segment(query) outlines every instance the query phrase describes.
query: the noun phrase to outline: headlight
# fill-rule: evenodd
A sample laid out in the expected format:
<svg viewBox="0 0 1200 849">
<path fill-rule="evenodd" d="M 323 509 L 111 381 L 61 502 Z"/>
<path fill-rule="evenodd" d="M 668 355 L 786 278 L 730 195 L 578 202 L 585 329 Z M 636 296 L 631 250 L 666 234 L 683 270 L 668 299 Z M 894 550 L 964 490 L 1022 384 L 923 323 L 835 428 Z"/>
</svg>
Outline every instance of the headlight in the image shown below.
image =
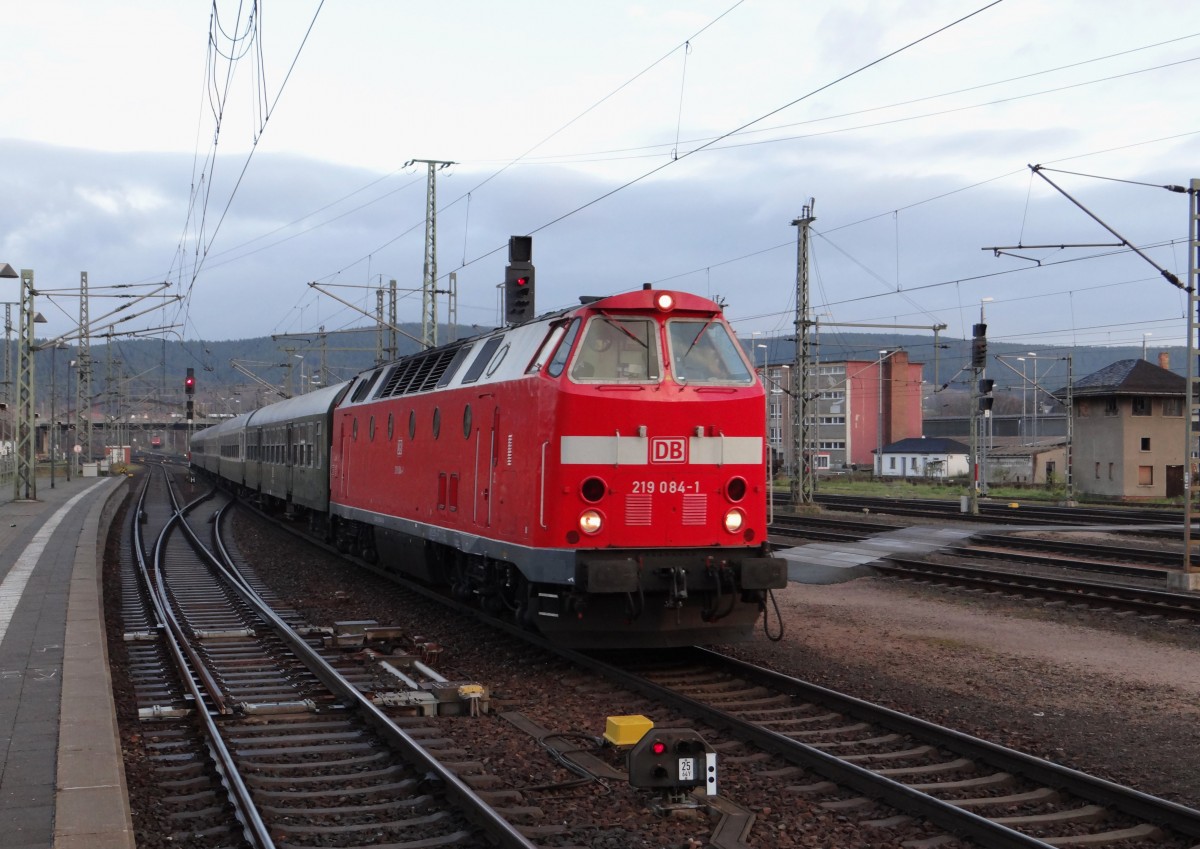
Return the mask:
<svg viewBox="0 0 1200 849">
<path fill-rule="evenodd" d="M 660 311 L 665 312 L 672 310 L 675 304 L 673 296 L 672 294 L 663 292 L 665 293 L 659 293 L 655 298 L 655 305 Z"/>
<path fill-rule="evenodd" d="M 734 502 L 739 502 L 745 497 L 747 490 L 747 484 L 744 478 L 735 476 L 729 479 L 725 487 L 725 494 L 729 501 Z"/>
<path fill-rule="evenodd" d="M 598 511 L 592 510 L 587 510 L 580 515 L 579 522 L 580 529 L 584 534 L 593 535 L 600 531 L 602 524 L 602 516 Z"/>
<path fill-rule="evenodd" d="M 730 510 L 725 514 L 724 521 L 725 530 L 730 533 L 736 533 L 740 531 L 745 521 L 744 513 L 738 507 Z"/>
</svg>

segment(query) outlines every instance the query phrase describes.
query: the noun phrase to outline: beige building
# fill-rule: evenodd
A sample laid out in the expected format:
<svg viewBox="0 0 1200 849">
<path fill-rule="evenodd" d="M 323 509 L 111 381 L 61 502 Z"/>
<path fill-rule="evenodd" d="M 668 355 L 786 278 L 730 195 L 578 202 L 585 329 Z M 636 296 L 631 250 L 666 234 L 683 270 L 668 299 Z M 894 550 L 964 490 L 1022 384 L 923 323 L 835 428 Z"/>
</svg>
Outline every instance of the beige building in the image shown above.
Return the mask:
<svg viewBox="0 0 1200 849">
<path fill-rule="evenodd" d="M 1076 382 L 1073 387 L 1073 483 L 1077 492 L 1119 498 L 1162 498 L 1183 495 L 1185 423 L 1184 416 L 1186 379 L 1161 366 L 1142 360 L 1121 360 Z M 1066 390 L 1054 394 L 1063 397 Z"/>
</svg>

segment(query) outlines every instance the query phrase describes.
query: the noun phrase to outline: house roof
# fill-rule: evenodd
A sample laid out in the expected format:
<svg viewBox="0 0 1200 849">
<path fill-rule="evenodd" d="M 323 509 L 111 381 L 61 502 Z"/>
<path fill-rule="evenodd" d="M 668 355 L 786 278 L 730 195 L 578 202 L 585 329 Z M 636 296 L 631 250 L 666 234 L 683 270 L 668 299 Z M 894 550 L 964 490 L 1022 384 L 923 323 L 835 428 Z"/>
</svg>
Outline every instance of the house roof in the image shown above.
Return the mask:
<svg viewBox="0 0 1200 849">
<path fill-rule="evenodd" d="M 883 447 L 883 454 L 969 454 L 970 450 L 968 446 L 956 440 L 945 438 L 937 438 L 916 437 L 903 439 Z"/>
<path fill-rule="evenodd" d="M 1117 361 L 1074 382 L 1072 389 L 1075 397 L 1089 397 L 1117 395 L 1185 396 L 1187 379 L 1171 371 L 1142 359 L 1128 359 Z M 1066 392 L 1065 386 L 1053 393 L 1056 397 L 1065 398 Z"/>
<path fill-rule="evenodd" d="M 988 455 L 992 457 L 1035 457 L 1041 454 L 1062 451 L 1066 445 L 1066 441 L 1061 439 L 1041 442 L 1035 444 L 1018 444 L 1014 443 L 995 445 L 988 450 Z"/>
</svg>

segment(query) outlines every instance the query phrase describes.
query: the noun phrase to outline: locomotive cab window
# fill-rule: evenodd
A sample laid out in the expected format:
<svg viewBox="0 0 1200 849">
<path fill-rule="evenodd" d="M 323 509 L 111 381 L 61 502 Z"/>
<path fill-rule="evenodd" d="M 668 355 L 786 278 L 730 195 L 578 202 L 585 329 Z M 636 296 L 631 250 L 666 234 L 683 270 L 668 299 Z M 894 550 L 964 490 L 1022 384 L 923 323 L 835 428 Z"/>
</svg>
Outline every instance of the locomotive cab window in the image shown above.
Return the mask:
<svg viewBox="0 0 1200 849">
<path fill-rule="evenodd" d="M 559 322 L 552 326 L 546 336 L 534 357 L 526 369 L 527 374 L 535 373 L 541 370 L 554 354 L 567 331 L 567 322 Z M 559 360 L 559 356 L 555 356 L 555 362 Z M 565 352 L 562 357 L 565 363 Z M 561 373 L 561 366 L 558 372 Z M 572 328 L 576 327 L 573 323 Z"/>
<path fill-rule="evenodd" d="M 698 320 L 676 319 L 667 322 L 672 368 L 676 381 L 693 385 L 749 385 L 755 380 L 739 348 L 724 324 L 714 320 Z"/>
<path fill-rule="evenodd" d="M 552 377 L 558 377 L 563 373 L 581 324 L 580 318 L 574 318 L 571 323 L 564 338 L 555 351 L 546 370 L 547 374 Z"/>
<path fill-rule="evenodd" d="M 604 315 L 592 317 L 586 326 L 570 373 L 571 379 L 577 382 L 634 383 L 658 382 L 661 377 L 657 323 L 646 318 L 615 318 Z"/>
</svg>

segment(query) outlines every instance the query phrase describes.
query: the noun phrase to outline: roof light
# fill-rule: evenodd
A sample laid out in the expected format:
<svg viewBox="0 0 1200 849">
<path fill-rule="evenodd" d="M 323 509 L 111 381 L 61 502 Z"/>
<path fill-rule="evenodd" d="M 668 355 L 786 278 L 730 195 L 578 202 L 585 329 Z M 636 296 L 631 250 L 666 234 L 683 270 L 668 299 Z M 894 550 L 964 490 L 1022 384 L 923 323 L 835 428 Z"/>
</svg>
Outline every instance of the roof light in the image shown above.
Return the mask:
<svg viewBox="0 0 1200 849">
<path fill-rule="evenodd" d="M 671 293 L 663 292 L 655 296 L 655 306 L 661 311 L 666 312 L 672 310 L 675 305 L 674 297 Z"/>
</svg>

